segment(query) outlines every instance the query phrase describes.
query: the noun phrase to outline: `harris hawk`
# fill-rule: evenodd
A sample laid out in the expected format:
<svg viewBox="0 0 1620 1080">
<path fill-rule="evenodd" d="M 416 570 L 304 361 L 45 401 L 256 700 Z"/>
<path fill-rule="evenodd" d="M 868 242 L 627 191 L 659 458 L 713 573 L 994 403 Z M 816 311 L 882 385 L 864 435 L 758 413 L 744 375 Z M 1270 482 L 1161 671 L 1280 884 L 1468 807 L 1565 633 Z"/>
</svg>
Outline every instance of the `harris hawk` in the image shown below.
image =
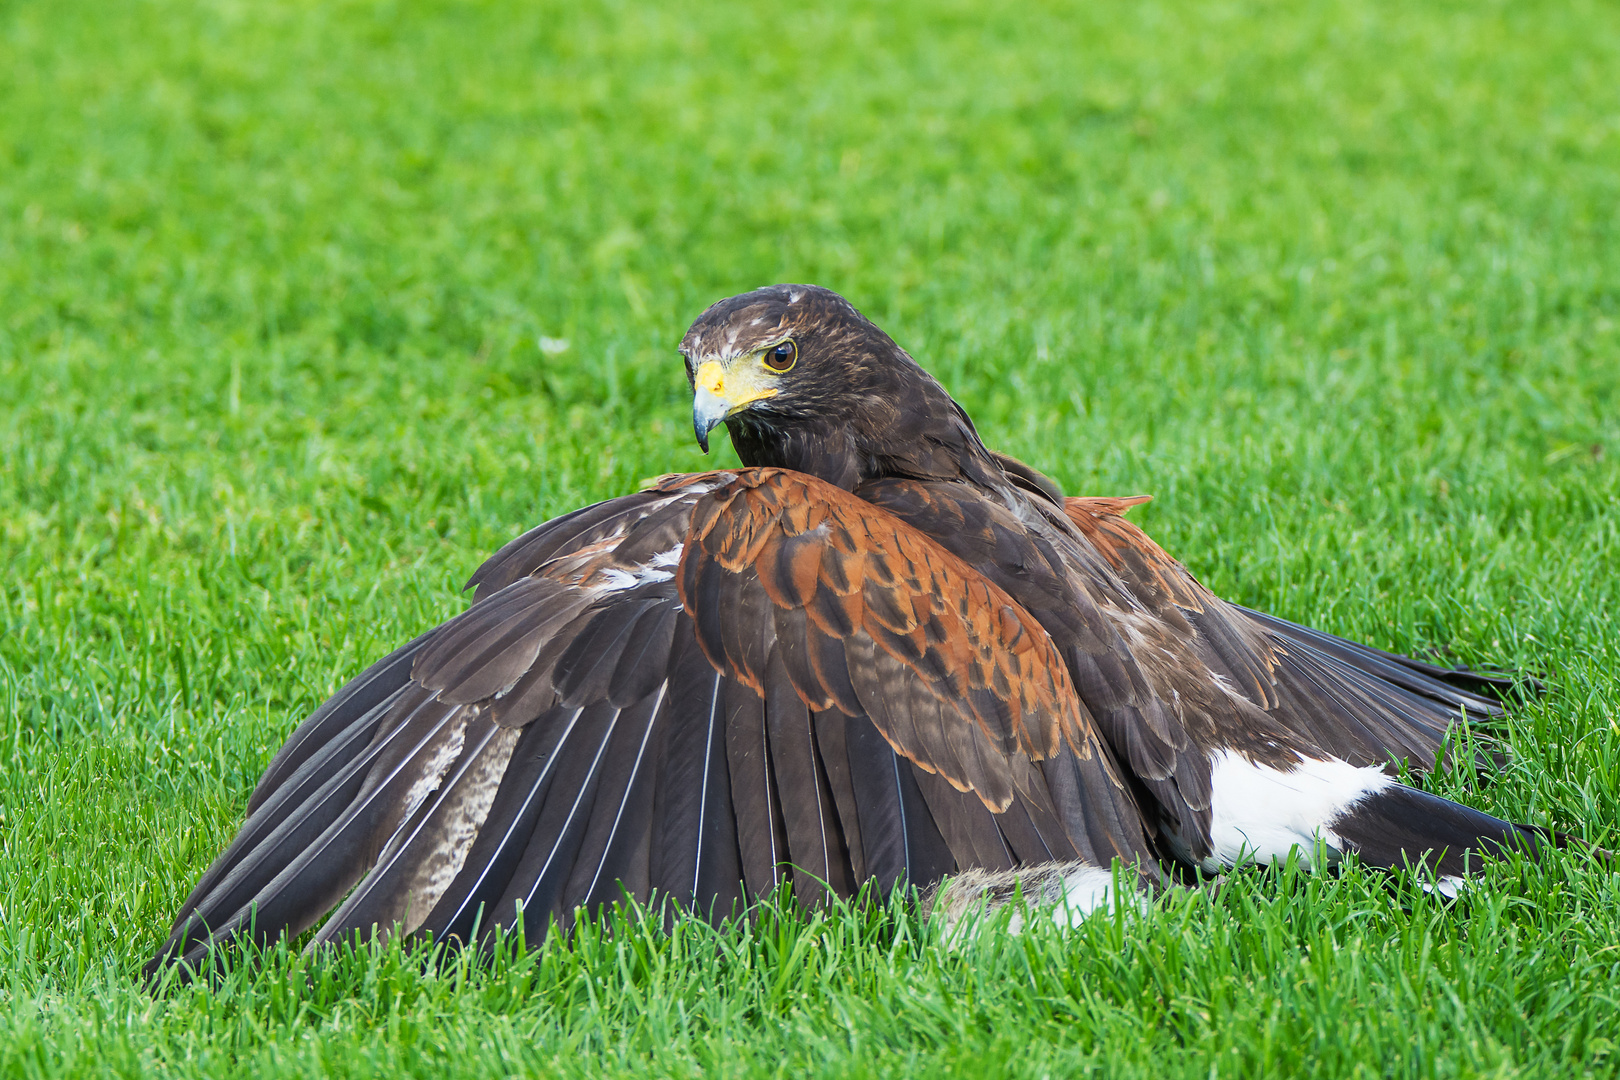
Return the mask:
<svg viewBox="0 0 1620 1080">
<path fill-rule="evenodd" d="M 218 941 L 295 935 L 322 923 L 312 942 L 404 933 L 466 943 L 522 925 L 530 940 L 624 895 L 722 919 L 788 881 L 802 900 L 956 878 L 956 903 L 1021 878 L 1084 909 L 1105 900 L 1115 879 L 1155 889 L 1178 867 L 1215 871 L 1247 862 L 1351 853 L 1378 867 L 1418 864 L 1453 883 L 1481 853 L 1538 849 L 1550 836 L 1423 792 L 1394 778 L 1400 762 L 1419 772 L 1440 762 L 1453 726 L 1502 711 L 1489 695 L 1505 682 L 1369 648 L 1222 601 L 1122 516 L 1137 499 L 1068 498 L 1049 477 L 984 445 L 963 408 L 892 339 L 833 291 L 781 284 L 720 301 L 701 314 L 681 341 L 699 444 L 724 422 L 744 468 L 664 477 L 652 487 L 550 520 L 507 544 L 472 575 L 473 604 L 360 673 L 298 727 L 260 779 L 237 837 L 199 879 L 150 968 L 198 962 Z"/>
</svg>

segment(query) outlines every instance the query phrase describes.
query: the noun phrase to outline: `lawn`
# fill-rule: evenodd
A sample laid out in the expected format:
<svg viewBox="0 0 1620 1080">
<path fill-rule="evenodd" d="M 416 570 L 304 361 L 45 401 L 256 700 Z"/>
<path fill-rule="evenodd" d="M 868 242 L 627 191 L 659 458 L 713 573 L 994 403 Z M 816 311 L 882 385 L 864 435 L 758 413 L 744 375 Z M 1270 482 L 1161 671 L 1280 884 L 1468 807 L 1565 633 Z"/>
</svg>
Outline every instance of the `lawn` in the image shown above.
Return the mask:
<svg viewBox="0 0 1620 1080">
<path fill-rule="evenodd" d="M 465 605 L 458 588 L 485 554 L 528 525 L 662 473 L 736 461 L 695 449 L 676 340 L 709 301 L 770 281 L 814 281 L 842 291 L 944 380 L 994 446 L 1037 464 L 1075 493 L 1156 495 L 1134 518 L 1224 596 L 1385 647 L 1535 671 L 1550 689 L 1488 734 L 1513 755 L 1500 774 L 1433 779 L 1435 789 L 1507 816 L 1620 847 L 1620 10 L 1610 3 L 832 3 L 0 0 L 0 672 L 0 1076 L 761 1075 L 889 1076 L 1616 1075 L 1620 1061 L 1620 875 L 1576 854 L 1493 867 L 1470 897 L 1449 905 L 1397 876 L 1252 871 L 1132 916 L 948 951 L 901 906 L 776 916 L 717 940 L 705 928 L 618 926 L 479 968 L 374 949 L 304 961 L 276 949 L 207 986 L 143 992 L 136 976 L 194 878 L 235 829 L 256 776 L 296 721 L 362 665 Z"/>
</svg>

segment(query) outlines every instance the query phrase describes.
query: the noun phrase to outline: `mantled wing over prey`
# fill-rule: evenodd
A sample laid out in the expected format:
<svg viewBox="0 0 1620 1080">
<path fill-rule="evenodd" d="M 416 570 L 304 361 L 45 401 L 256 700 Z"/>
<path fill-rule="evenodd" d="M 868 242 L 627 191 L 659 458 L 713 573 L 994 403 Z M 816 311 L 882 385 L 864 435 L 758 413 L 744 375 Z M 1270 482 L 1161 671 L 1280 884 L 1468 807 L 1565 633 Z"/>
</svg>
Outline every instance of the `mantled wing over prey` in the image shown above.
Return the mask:
<svg viewBox="0 0 1620 1080">
<path fill-rule="evenodd" d="M 1150 889 L 1174 866 L 1211 869 L 1323 850 L 1386 866 L 1421 863 L 1448 880 L 1507 847 L 1536 852 L 1546 836 L 1397 783 L 1394 764 L 1432 768 L 1459 722 L 1499 714 L 1490 678 L 1432 667 L 1237 607 L 1215 597 L 1121 515 L 1133 500 L 1068 499 L 1049 477 L 985 447 L 964 410 L 890 338 L 835 293 L 794 284 L 731 297 L 703 313 L 682 341 L 699 443 L 724 422 L 746 469 L 681 476 L 548 522 L 505 546 L 476 573 L 473 605 L 364 672 L 307 719 L 267 768 L 239 835 L 196 884 L 154 964 L 198 961 L 215 941 L 316 931 L 314 941 L 400 932 L 468 942 L 521 923 L 534 943 L 557 921 L 627 896 L 720 919 L 788 880 L 802 899 L 851 895 L 864 884 L 928 886 L 957 871 L 999 896 L 1014 873 L 1085 908 L 1105 899 L 1116 860 Z"/>
</svg>

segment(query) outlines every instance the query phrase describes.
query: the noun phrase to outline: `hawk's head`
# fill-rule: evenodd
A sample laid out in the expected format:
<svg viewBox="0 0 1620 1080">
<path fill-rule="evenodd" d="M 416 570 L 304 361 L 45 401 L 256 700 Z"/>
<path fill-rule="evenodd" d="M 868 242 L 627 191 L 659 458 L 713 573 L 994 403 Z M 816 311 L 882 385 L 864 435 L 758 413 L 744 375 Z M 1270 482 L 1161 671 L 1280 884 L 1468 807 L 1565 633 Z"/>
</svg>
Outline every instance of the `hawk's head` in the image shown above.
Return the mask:
<svg viewBox="0 0 1620 1080">
<path fill-rule="evenodd" d="M 680 346 L 694 395 L 694 427 L 698 442 L 707 452 L 709 431 L 726 421 L 740 450 L 755 435 L 784 434 L 807 426 L 884 427 L 892 421 L 917 381 L 932 382 L 892 339 L 839 295 L 819 286 L 786 284 L 766 287 L 720 301 L 703 312 L 684 336 Z"/>
<path fill-rule="evenodd" d="M 807 285 L 774 285 L 720 301 L 701 314 L 680 343 L 694 395 L 694 428 L 706 452 L 708 432 L 725 421 L 738 454 L 745 465 L 782 467 L 808 473 L 847 490 L 876 477 L 950 479 L 965 477 L 989 484 L 1002 475 L 964 411 L 903 349 L 841 296 L 824 288 Z"/>
</svg>

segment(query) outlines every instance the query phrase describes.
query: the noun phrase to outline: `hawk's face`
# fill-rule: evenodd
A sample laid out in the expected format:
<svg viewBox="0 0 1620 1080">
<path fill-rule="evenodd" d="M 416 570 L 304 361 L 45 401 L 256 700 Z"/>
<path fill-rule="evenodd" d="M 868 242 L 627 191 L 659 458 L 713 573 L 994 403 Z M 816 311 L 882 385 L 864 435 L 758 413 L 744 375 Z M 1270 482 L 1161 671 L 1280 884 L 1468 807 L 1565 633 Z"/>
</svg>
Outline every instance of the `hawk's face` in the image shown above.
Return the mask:
<svg viewBox="0 0 1620 1080">
<path fill-rule="evenodd" d="M 781 427 L 812 418 L 849 420 L 851 396 L 871 393 L 878 360 L 905 356 L 884 333 L 835 293 L 813 285 L 776 285 L 720 301 L 701 314 L 679 345 L 694 395 L 693 416 L 696 439 L 707 452 L 709 431 L 725 420 L 738 418 L 762 427 Z"/>
<path fill-rule="evenodd" d="M 790 377 L 798 366 L 801 349 L 795 333 L 800 327 L 782 312 L 743 310 L 718 326 L 708 326 L 705 334 L 696 325 L 684 338 L 681 349 L 693 395 L 694 432 L 702 449 L 707 453 L 709 432 L 722 421 L 746 410 L 764 408 L 764 404 L 791 391 Z"/>
</svg>

